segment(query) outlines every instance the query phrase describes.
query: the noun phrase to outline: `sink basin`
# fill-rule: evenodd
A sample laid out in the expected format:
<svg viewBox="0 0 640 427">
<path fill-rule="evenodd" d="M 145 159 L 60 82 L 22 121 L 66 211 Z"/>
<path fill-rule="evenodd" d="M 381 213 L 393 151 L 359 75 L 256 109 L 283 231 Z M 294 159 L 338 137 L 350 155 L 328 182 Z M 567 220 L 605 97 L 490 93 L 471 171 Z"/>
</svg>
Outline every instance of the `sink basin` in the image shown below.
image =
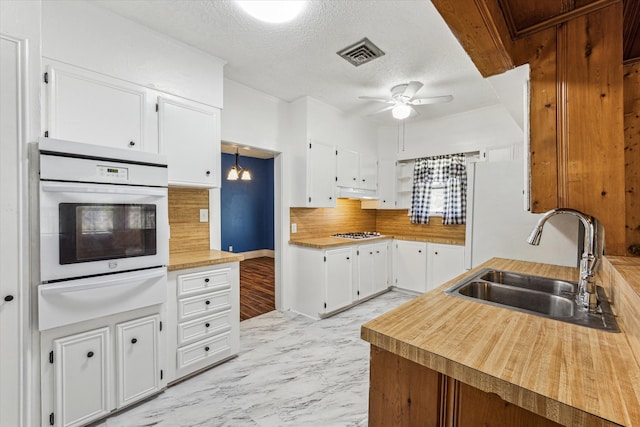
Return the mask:
<svg viewBox="0 0 640 427">
<path fill-rule="evenodd" d="M 577 283 L 544 277 L 492 269 L 483 269 L 475 274 L 457 283 L 444 292 L 448 295 L 553 319 L 584 326 L 614 332 L 620 332 L 605 295 L 604 289 L 598 286 L 597 291 L 600 302 L 600 313 L 591 313 L 578 305 L 575 300 Z"/>
</svg>

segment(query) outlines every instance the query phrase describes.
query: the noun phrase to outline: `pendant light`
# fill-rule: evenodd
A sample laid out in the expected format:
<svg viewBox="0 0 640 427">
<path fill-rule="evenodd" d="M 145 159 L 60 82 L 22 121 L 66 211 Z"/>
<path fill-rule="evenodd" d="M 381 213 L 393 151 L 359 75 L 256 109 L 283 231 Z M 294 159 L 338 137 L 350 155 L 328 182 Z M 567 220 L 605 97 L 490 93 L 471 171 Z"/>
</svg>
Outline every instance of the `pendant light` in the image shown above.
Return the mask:
<svg viewBox="0 0 640 427">
<path fill-rule="evenodd" d="M 229 171 L 227 176 L 227 180 L 237 180 L 239 179 L 243 180 L 248 181 L 252 180 L 251 174 L 249 170 L 242 168 L 239 164 L 239 157 L 238 148 L 236 148 L 235 164 Z"/>
</svg>

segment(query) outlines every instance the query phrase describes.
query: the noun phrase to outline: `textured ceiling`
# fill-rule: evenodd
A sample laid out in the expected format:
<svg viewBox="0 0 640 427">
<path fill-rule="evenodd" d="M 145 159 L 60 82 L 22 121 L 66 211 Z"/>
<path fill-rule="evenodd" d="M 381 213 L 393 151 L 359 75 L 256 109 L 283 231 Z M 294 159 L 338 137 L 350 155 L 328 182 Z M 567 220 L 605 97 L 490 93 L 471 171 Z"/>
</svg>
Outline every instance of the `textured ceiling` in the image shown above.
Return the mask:
<svg viewBox="0 0 640 427">
<path fill-rule="evenodd" d="M 418 92 L 417 98 L 453 94 L 454 102 L 417 107 L 420 114 L 415 120 L 439 117 L 498 103 L 498 99 L 490 84 L 483 79 L 430 2 L 409 0 L 381 1 L 356 0 L 310 1 L 300 17 L 288 24 L 269 24 L 260 22 L 247 15 L 231 0 L 95 0 L 91 2 L 225 60 L 225 77 L 287 101 L 292 101 L 303 96 L 311 96 L 350 114 L 366 116 L 382 108 L 384 104 L 360 100 L 359 95 L 387 97 L 392 86 L 414 80 L 422 81 L 426 85 Z M 335 53 L 360 40 L 366 36 L 384 51 L 385 56 L 355 68 Z M 395 123 L 388 111 L 370 118 L 381 123 Z"/>
</svg>

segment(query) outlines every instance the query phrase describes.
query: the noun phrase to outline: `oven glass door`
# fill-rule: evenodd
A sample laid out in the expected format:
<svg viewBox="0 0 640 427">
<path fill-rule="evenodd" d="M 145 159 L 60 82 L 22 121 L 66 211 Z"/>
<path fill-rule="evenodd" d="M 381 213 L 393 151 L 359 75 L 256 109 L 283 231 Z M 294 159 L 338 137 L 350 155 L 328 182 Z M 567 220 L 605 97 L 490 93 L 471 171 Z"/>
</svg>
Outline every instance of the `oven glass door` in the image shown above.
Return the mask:
<svg viewBox="0 0 640 427">
<path fill-rule="evenodd" d="M 46 282 L 164 266 L 168 263 L 168 213 L 167 188 L 40 181 L 40 253 L 41 281 Z"/>
<path fill-rule="evenodd" d="M 59 250 L 60 264 L 66 264 L 142 256 L 156 254 L 157 249 L 156 240 L 156 204 L 59 203 Z"/>
</svg>

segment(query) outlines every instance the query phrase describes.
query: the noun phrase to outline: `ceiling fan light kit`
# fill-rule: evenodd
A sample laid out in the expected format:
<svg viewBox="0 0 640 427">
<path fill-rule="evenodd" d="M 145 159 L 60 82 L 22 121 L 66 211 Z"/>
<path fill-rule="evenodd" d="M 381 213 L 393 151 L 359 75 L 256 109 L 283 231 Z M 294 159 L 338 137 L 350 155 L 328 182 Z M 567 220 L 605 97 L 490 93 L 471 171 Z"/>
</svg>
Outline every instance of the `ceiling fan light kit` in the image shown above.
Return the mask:
<svg viewBox="0 0 640 427">
<path fill-rule="evenodd" d="M 409 117 L 412 113 L 419 114 L 413 107 L 415 105 L 424 105 L 449 102 L 453 100 L 453 95 L 440 96 L 421 98 L 414 98 L 417 92 L 422 88 L 423 84 L 417 81 L 412 81 L 408 83 L 396 85 L 391 88 L 391 98 L 383 98 L 363 96 L 359 97 L 361 99 L 390 104 L 392 105 L 375 113 L 380 113 L 391 109 L 392 115 L 395 119 L 403 120 Z"/>
</svg>

